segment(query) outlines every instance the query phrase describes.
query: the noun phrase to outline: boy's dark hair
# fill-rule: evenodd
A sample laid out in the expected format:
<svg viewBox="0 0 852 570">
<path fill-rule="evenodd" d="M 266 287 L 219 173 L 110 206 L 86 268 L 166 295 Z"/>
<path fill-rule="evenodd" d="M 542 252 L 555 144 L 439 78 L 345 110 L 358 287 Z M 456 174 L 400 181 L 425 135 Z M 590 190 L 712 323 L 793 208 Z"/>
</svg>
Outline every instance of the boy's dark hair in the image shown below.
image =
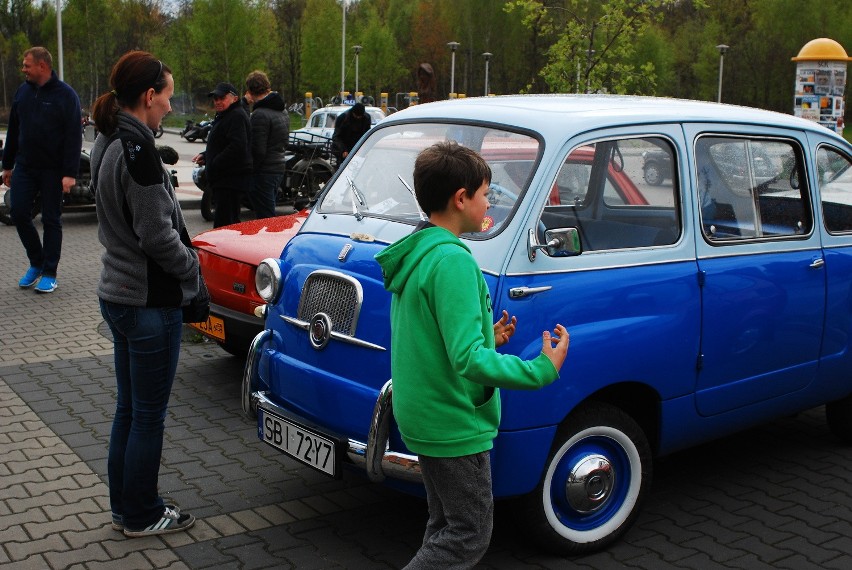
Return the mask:
<svg viewBox="0 0 852 570">
<path fill-rule="evenodd" d="M 267 75 L 263 72 L 259 70 L 255 70 L 248 74 L 245 82 L 247 88 L 252 95 L 257 96 L 266 94 L 271 89 L 271 85 Z"/>
<path fill-rule="evenodd" d="M 452 195 L 460 188 L 465 188 L 467 197 L 472 197 L 483 183 L 490 184 L 492 173 L 489 165 L 478 153 L 453 141 L 444 141 L 432 145 L 420 152 L 415 162 L 413 177 L 415 194 L 419 205 L 427 216 L 445 209 Z"/>
</svg>

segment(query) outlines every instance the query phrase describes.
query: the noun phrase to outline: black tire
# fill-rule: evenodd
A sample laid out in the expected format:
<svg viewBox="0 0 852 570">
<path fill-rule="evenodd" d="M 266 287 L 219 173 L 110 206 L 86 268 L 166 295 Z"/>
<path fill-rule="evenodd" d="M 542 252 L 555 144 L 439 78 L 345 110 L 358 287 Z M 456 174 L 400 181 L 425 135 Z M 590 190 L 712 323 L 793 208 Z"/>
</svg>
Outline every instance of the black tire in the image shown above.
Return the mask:
<svg viewBox="0 0 852 570">
<path fill-rule="evenodd" d="M 643 168 L 643 172 L 644 180 L 650 185 L 655 186 L 659 186 L 664 182 L 664 177 L 659 165 L 655 162 L 647 162 Z"/>
<path fill-rule="evenodd" d="M 847 444 L 852 444 L 852 395 L 839 400 L 826 404 L 826 417 L 829 428 L 832 433 L 842 441 Z"/>
<path fill-rule="evenodd" d="M 4 195 L 3 203 L 0 206 L 0 223 L 7 225 L 13 225 L 12 221 L 10 217 L 11 201 L 11 192 L 8 188 Z"/>
<path fill-rule="evenodd" d="M 204 191 L 202 195 L 200 207 L 201 214 L 204 220 L 209 222 L 213 221 L 214 217 L 215 209 L 215 205 L 212 198 L 212 192 L 208 191 Z"/>
<path fill-rule="evenodd" d="M 186 140 L 190 142 L 194 142 L 197 138 L 197 135 L 193 134 L 186 134 L 185 136 Z"/>
<path fill-rule="evenodd" d="M 248 356 L 249 345 L 245 346 L 237 347 L 231 344 L 226 343 L 222 343 L 217 341 L 217 344 L 225 351 L 231 355 L 238 358 L 244 359 Z"/>
<path fill-rule="evenodd" d="M 0 223 L 7 225 L 14 225 L 10 216 L 11 206 L 11 190 L 7 188 L 3 198 L 3 202 L 0 206 Z M 40 212 L 41 207 L 40 196 L 36 195 L 32 209 L 31 216 L 34 220 Z"/>
<path fill-rule="evenodd" d="M 324 186 L 332 176 L 332 172 L 321 168 L 309 167 L 300 180 L 299 187 L 298 197 L 294 202 L 294 207 L 297 211 L 305 208 L 313 201 Z"/>
<path fill-rule="evenodd" d="M 650 445 L 644 432 L 634 420 L 619 408 L 603 403 L 588 403 L 572 413 L 558 430 L 542 479 L 535 491 L 518 501 L 519 514 L 522 518 L 521 526 L 528 531 L 530 538 L 547 549 L 563 555 L 577 555 L 601 550 L 620 538 L 632 525 L 651 486 L 653 468 Z"/>
</svg>

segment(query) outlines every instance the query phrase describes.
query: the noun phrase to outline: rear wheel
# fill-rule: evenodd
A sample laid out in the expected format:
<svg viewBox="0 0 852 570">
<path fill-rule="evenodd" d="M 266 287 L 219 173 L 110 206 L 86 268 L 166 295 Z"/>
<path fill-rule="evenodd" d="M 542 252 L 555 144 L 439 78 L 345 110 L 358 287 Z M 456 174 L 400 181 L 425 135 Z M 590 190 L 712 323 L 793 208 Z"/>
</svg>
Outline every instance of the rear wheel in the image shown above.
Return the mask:
<svg viewBox="0 0 852 570">
<path fill-rule="evenodd" d="M 309 167 L 301 178 L 299 185 L 298 197 L 294 200 L 294 208 L 297 210 L 305 209 L 311 201 L 313 201 L 331 177 L 332 173 L 322 168 Z"/>
<path fill-rule="evenodd" d="M 852 394 L 842 399 L 826 404 L 826 419 L 831 432 L 845 443 L 852 444 Z"/>
<path fill-rule="evenodd" d="M 619 539 L 632 525 L 651 486 L 652 472 L 651 449 L 644 432 L 632 418 L 620 409 L 605 403 L 590 403 L 575 411 L 558 430 L 542 481 L 534 492 L 520 501 L 521 513 L 531 538 L 550 550 L 563 554 L 581 554 L 600 550 Z"/>
<path fill-rule="evenodd" d="M 209 222 L 213 221 L 214 217 L 215 209 L 215 205 L 212 198 L 212 191 L 204 191 L 202 195 L 200 207 L 201 214 L 204 220 Z"/>
<path fill-rule="evenodd" d="M 8 225 L 14 225 L 10 216 L 11 208 L 11 191 L 8 187 L 4 195 L 2 204 L 0 204 L 0 223 Z M 36 194 L 31 213 L 31 217 L 34 219 L 40 212 L 40 196 Z"/>
<path fill-rule="evenodd" d="M 194 142 L 197 138 L 198 137 L 194 134 L 186 134 L 185 136 L 186 140 L 190 142 Z"/>
<path fill-rule="evenodd" d="M 663 183 L 663 175 L 658 164 L 655 162 L 649 162 L 644 167 L 644 179 L 649 185 L 658 186 Z"/>
</svg>

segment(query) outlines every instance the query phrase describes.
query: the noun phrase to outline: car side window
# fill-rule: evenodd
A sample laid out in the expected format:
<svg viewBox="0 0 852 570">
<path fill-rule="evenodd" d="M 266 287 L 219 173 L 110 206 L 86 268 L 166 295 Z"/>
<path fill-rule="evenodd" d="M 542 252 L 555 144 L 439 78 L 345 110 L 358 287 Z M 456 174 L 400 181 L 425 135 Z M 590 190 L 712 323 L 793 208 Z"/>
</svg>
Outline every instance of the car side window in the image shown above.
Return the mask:
<svg viewBox="0 0 852 570">
<path fill-rule="evenodd" d="M 840 233 L 852 231 L 852 159 L 834 148 L 820 147 L 817 153 L 818 180 L 824 221 L 827 231 L 831 233 Z"/>
<path fill-rule="evenodd" d="M 721 243 L 747 239 L 789 237 L 810 234 L 812 227 L 812 215 L 805 182 L 802 154 L 798 146 L 790 141 L 708 136 L 696 140 L 695 154 L 698 190 L 703 234 L 710 243 Z"/>
<path fill-rule="evenodd" d="M 675 243 L 680 236 L 681 228 L 678 206 L 678 182 L 672 145 L 667 140 L 657 137 L 647 137 L 601 141 L 574 148 L 565 158 L 551 189 L 549 199 L 541 218 L 540 230 L 561 227 L 573 227 L 578 228 L 584 252 L 668 245 Z"/>
</svg>

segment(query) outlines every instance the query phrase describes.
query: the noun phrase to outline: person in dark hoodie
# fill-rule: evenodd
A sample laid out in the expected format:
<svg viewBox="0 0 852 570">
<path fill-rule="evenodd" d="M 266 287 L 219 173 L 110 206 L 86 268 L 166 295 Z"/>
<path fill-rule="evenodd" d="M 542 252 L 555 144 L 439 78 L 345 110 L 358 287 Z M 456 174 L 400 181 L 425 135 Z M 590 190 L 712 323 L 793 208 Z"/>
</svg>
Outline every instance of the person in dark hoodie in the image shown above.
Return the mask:
<svg viewBox="0 0 852 570">
<path fill-rule="evenodd" d="M 231 83 L 221 82 L 208 95 L 212 98 L 216 114 L 208 136 L 206 150 L 193 158 L 193 162 L 200 165 L 205 165 L 207 178 L 215 205 L 214 228 L 232 224 L 241 221 L 239 217 L 242 198 L 250 189 L 252 168 L 251 145 L 251 129 L 249 115 L 235 87 Z"/>
<path fill-rule="evenodd" d="M 115 414 L 110 437 L 107 468 L 113 529 L 121 531 L 128 537 L 142 537 L 184 531 L 194 524 L 195 518 L 158 494 L 158 476 L 162 455 L 165 416 L 180 354 L 182 330 L 182 307 L 190 303 L 201 288 L 198 257 L 189 240 L 186 225 L 170 177 L 155 146 L 153 132 L 170 109 L 170 98 L 175 90 L 171 70 L 148 52 L 132 51 L 122 56 L 113 68 L 110 79 L 111 90 L 98 98 L 93 107 L 93 118 L 100 133 L 91 152 L 92 182 L 95 187 L 99 239 L 105 250 L 102 256 L 103 268 L 97 290 L 102 315 L 113 335 L 115 373 L 117 388 Z"/>
<path fill-rule="evenodd" d="M 355 103 L 349 110 L 339 115 L 335 122 L 333 137 L 333 142 L 338 166 L 341 164 L 364 134 L 366 134 L 371 128 L 371 120 L 362 103 Z"/>
<path fill-rule="evenodd" d="M 534 390 L 554 382 L 568 352 L 569 332 L 559 323 L 552 332 L 542 331 L 542 351 L 531 361 L 495 351 L 515 333 L 516 322 L 505 310 L 495 325 L 488 286 L 469 248 L 459 238 L 460 234 L 480 231 L 489 203 L 490 166 L 474 151 L 451 140 L 429 146 L 418 155 L 414 168 L 414 190 L 417 202 L 429 220 L 375 256 L 382 269 L 385 288 L 391 292 L 391 374 L 393 381 L 393 412 L 404 444 L 418 456 L 427 497 L 429 518 L 421 547 L 405 568 L 412 570 L 440 568 L 464 569 L 473 567 L 488 549 L 493 525 L 493 504 L 489 453 L 500 424 L 500 388 Z"/>
<path fill-rule="evenodd" d="M 253 104 L 250 120 L 251 128 L 251 148 L 253 169 L 250 200 L 257 219 L 275 216 L 275 196 L 284 176 L 286 167 L 285 152 L 289 134 L 289 116 L 286 110 L 286 105 L 279 93 L 272 91 L 270 81 L 264 72 L 257 70 L 250 73 L 246 79 L 247 97 Z"/>
<path fill-rule="evenodd" d="M 70 86 L 60 80 L 52 69 L 52 55 L 44 47 L 32 47 L 24 53 L 22 69 L 26 80 L 18 89 L 12 102 L 5 150 L 2 157 L 3 183 L 10 188 L 11 196 L 10 215 L 27 255 L 30 266 L 18 283 L 21 288 L 35 287 L 37 293 L 51 293 L 57 286 L 56 274 L 61 252 L 62 236 L 61 213 L 64 193 L 69 193 L 76 182 L 82 148 L 81 111 L 79 98 Z M 32 212 L 36 194 L 40 194 L 43 232 L 43 243 L 32 220 Z"/>
</svg>

